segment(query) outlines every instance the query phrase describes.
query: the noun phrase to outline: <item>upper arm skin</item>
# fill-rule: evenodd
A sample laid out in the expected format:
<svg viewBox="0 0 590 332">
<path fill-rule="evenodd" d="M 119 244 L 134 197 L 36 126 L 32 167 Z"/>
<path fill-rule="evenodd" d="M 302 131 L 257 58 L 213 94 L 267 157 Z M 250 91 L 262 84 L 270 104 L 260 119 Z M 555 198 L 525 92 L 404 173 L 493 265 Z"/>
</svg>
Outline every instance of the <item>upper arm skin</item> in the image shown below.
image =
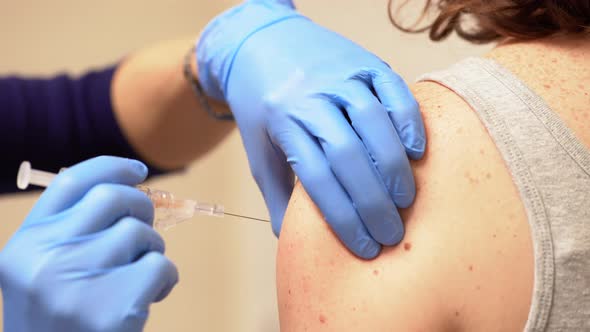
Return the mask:
<svg viewBox="0 0 590 332">
<path fill-rule="evenodd" d="M 371 261 L 364 261 L 350 254 L 330 230 L 316 207 L 298 183 L 294 192 L 281 231 L 277 261 L 277 282 L 281 331 L 461 331 L 522 331 L 528 315 L 533 283 L 533 251 L 526 215 L 516 189 L 499 153 L 477 116 L 462 99 L 435 83 L 418 83 L 413 90 L 420 104 L 427 129 L 428 145 L 425 158 L 413 164 L 417 187 L 416 204 L 402 212 L 407 234 L 399 246 L 384 249 L 379 257 Z"/>
</svg>

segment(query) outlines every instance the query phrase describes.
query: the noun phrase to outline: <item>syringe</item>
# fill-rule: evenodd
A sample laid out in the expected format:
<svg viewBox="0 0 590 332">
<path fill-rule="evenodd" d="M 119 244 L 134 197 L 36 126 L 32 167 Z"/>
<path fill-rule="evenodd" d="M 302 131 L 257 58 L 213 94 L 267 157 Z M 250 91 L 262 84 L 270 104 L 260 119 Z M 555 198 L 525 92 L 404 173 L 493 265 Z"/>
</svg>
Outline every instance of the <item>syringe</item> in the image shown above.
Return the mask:
<svg viewBox="0 0 590 332">
<path fill-rule="evenodd" d="M 135 187 L 145 193 L 153 203 L 155 209 L 154 226 L 157 229 L 168 229 L 176 225 L 193 217 L 197 213 L 204 215 L 219 217 L 226 215 L 258 221 L 265 222 L 270 222 L 267 220 L 256 218 L 225 212 L 223 205 L 198 202 L 193 200 L 183 199 L 178 199 L 171 193 L 166 191 L 153 189 L 142 185 Z M 30 185 L 35 185 L 41 187 L 47 187 L 57 174 L 49 172 L 33 169 L 29 161 L 23 161 L 20 166 L 17 176 L 17 187 L 22 190 L 26 189 Z"/>
</svg>

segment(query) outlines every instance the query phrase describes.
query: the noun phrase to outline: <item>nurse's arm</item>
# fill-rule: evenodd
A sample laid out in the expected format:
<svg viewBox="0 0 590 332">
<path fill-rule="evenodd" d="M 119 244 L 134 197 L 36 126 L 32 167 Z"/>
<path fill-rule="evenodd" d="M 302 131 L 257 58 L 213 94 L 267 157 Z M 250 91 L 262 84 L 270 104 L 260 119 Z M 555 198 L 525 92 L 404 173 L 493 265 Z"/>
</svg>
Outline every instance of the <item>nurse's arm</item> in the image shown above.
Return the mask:
<svg viewBox="0 0 590 332">
<path fill-rule="evenodd" d="M 184 58 L 194 43 L 194 38 L 164 42 L 131 54 L 118 66 L 112 82 L 112 96 L 113 110 L 126 138 L 137 153 L 150 164 L 162 169 L 172 169 L 182 167 L 201 156 L 223 139 L 235 126 L 234 122 L 214 119 L 204 110 L 197 97 L 183 75 Z M 228 106 L 210 99 L 209 103 L 216 112 L 229 112 Z M 196 72 L 194 54 L 190 57 L 194 74 Z"/>
<path fill-rule="evenodd" d="M 205 111 L 183 76 L 183 59 L 194 43 L 193 37 L 188 39 L 163 43 L 129 54 L 119 65 L 97 70 L 89 71 L 78 77 L 59 75 L 47 78 L 8 76 L 0 77 L 0 157 L 0 193 L 17 191 L 15 178 L 20 163 L 27 159 L 37 168 L 55 172 L 60 169 L 98 155 L 111 155 L 140 159 L 147 163 L 150 168 L 150 174 L 181 168 L 201 156 L 223 139 L 235 126 L 232 121 L 221 121 L 211 118 Z M 228 112 L 227 107 L 211 100 L 210 103 L 217 112 Z"/>
</svg>

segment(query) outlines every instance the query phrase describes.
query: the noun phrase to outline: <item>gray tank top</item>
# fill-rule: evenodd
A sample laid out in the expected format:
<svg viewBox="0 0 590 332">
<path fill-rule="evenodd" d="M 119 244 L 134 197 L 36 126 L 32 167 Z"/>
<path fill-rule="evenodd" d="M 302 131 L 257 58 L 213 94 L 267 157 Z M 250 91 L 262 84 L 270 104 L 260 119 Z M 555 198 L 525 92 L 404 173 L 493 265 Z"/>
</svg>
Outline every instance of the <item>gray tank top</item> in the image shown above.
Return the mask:
<svg viewBox="0 0 590 332">
<path fill-rule="evenodd" d="M 517 187 L 526 211 L 532 234 L 535 264 L 534 286 L 531 306 L 525 331 L 590 331 L 590 152 L 543 100 L 510 72 L 492 60 L 480 58 L 469 58 L 445 70 L 425 75 L 420 79 L 438 82 L 447 87 L 463 98 L 476 112 L 498 148 Z"/>
</svg>

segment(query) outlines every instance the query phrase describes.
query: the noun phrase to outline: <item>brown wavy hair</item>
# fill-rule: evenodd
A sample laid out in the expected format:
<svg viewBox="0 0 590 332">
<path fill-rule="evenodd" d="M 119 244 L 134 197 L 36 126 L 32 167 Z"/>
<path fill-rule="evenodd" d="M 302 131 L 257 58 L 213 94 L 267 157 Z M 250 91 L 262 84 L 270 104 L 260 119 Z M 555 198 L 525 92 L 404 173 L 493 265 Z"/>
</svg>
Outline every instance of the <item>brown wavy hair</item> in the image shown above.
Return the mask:
<svg viewBox="0 0 590 332">
<path fill-rule="evenodd" d="M 428 31 L 430 39 L 440 42 L 454 32 L 462 38 L 475 43 L 484 43 L 498 40 L 507 37 L 522 39 L 536 39 L 559 34 L 581 34 L 590 32 L 590 0 L 434 0 L 426 0 L 422 14 L 413 26 L 405 27 L 400 24 L 396 17 L 410 0 L 403 1 L 400 6 L 394 9 L 393 0 L 389 0 L 388 7 L 390 21 L 402 31 L 416 33 Z M 424 27 L 417 27 L 433 9 L 436 17 Z"/>
</svg>

